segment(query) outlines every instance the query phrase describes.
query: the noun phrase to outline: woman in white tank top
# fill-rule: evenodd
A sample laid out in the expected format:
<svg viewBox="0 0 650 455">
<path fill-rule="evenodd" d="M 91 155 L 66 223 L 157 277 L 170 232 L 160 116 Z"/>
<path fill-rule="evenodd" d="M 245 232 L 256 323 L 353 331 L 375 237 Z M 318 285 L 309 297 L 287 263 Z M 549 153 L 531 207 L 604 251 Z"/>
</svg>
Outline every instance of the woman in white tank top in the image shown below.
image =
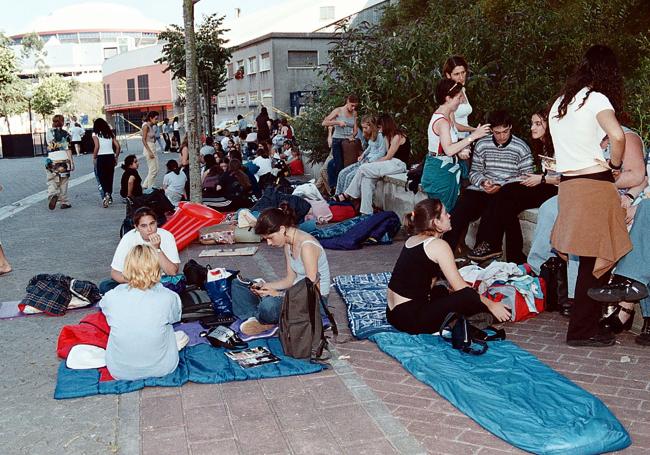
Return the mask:
<svg viewBox="0 0 650 455">
<path fill-rule="evenodd" d="M 103 208 L 107 208 L 112 202 L 112 198 L 114 171 L 121 148 L 119 143 L 116 139 L 111 128 L 104 119 L 99 118 L 95 120 L 93 127 L 93 140 L 94 144 L 93 161 L 96 176 L 100 190 Z"/>
</svg>

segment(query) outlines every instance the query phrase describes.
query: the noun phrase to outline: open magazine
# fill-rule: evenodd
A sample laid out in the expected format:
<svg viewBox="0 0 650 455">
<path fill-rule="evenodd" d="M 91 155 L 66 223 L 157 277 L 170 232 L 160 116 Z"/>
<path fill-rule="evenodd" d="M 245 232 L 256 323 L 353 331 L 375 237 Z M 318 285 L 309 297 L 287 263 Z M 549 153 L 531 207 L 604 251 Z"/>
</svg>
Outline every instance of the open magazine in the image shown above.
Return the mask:
<svg viewBox="0 0 650 455">
<path fill-rule="evenodd" d="M 238 351 L 226 351 L 224 354 L 237 363 L 243 368 L 249 368 L 271 363 L 276 363 L 280 361 L 280 358 L 271 353 L 266 347 L 255 347 L 249 349 Z"/>
</svg>

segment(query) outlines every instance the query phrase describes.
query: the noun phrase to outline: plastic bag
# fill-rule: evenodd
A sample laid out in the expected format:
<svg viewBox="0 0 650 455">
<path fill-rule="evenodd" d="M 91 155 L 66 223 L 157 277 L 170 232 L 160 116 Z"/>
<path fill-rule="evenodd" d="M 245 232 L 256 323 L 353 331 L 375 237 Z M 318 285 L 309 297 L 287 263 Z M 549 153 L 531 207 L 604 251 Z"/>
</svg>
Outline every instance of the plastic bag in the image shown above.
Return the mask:
<svg viewBox="0 0 650 455">
<path fill-rule="evenodd" d="M 209 296 L 212 303 L 215 314 L 220 317 L 228 317 L 233 316 L 233 309 L 231 289 L 232 281 L 236 276 L 238 272 L 226 270 L 225 268 L 208 269 L 207 281 L 205 285 L 205 289 Z"/>
</svg>

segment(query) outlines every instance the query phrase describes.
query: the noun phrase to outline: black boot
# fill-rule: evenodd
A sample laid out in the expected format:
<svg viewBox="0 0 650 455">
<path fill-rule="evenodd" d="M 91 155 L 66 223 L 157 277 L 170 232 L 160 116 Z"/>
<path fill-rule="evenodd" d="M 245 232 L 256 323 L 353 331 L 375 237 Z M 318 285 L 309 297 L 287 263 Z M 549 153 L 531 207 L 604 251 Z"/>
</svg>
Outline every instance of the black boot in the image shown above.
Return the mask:
<svg viewBox="0 0 650 455">
<path fill-rule="evenodd" d="M 561 315 L 566 317 L 570 317 L 571 313 L 571 309 L 573 302 L 568 296 L 568 273 L 567 262 L 562 260 L 561 266 L 557 273 L 557 284 L 558 300 L 559 310 Z"/>
<path fill-rule="evenodd" d="M 540 277 L 545 281 L 546 287 L 546 295 L 545 310 L 551 312 L 560 310 L 560 307 L 558 299 L 559 295 L 559 285 L 558 278 L 561 274 L 562 265 L 564 264 L 564 268 L 566 271 L 566 263 L 560 258 L 556 256 L 553 256 L 542 265 L 540 271 Z"/>
<path fill-rule="evenodd" d="M 644 321 L 641 333 L 635 338 L 635 342 L 640 345 L 646 346 L 650 346 L 650 317 L 644 317 Z"/>
</svg>

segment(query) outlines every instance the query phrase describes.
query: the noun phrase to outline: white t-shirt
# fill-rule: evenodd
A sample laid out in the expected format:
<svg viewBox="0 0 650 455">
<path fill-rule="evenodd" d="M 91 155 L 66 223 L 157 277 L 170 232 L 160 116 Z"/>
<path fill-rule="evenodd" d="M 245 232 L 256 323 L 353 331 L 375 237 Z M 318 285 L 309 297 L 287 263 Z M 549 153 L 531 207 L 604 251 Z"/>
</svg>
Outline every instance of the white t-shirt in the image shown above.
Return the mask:
<svg viewBox="0 0 650 455">
<path fill-rule="evenodd" d="M 180 124 L 177 120 L 176 122 L 173 122 L 173 131 L 179 131 L 180 129 Z"/>
<path fill-rule="evenodd" d="M 137 229 L 133 229 L 125 234 L 120 241 L 117 247 L 111 264 L 111 268 L 116 271 L 123 272 L 125 259 L 128 254 L 133 247 L 139 245 L 149 244 L 149 242 L 145 242 Z M 172 263 L 180 264 L 180 260 L 174 237 L 170 232 L 158 227 L 156 232 L 160 235 L 161 239 L 160 249 Z"/>
<path fill-rule="evenodd" d="M 601 141 L 606 134 L 597 121 L 596 115 L 605 110 L 615 110 L 606 96 L 601 93 L 592 91 L 583 106 L 579 108 L 588 90 L 587 86 L 578 92 L 575 97 L 568 105 L 566 115 L 560 119 L 556 118 L 561 97 L 555 101 L 549 113 L 549 126 L 555 151 L 556 165 L 556 172 L 563 173 L 580 170 L 594 166 L 600 162 L 605 163 L 603 152 L 600 146 Z"/>
<path fill-rule="evenodd" d="M 104 138 L 93 134 L 93 136 L 97 137 L 97 138 L 99 142 L 99 146 L 98 155 L 105 155 L 114 154 L 114 152 L 112 146 L 112 138 Z"/>
<path fill-rule="evenodd" d="M 214 147 L 213 146 L 205 145 L 201 147 L 200 151 L 200 155 L 204 156 L 209 155 L 213 155 L 215 152 L 216 151 Z"/>
<path fill-rule="evenodd" d="M 174 172 L 169 172 L 164 176 L 163 181 L 163 186 L 168 190 L 177 193 L 181 194 L 184 192 L 185 186 L 187 179 L 186 174 L 181 170 L 178 175 Z"/>
<path fill-rule="evenodd" d="M 221 141 L 221 145 L 223 150 L 226 151 L 228 151 L 228 144 L 231 138 L 232 137 L 224 137 Z"/>
<path fill-rule="evenodd" d="M 71 136 L 72 137 L 71 141 L 74 142 L 80 142 L 82 137 L 85 133 L 85 129 L 81 127 L 73 126 L 72 126 L 70 130 Z"/>
<path fill-rule="evenodd" d="M 259 167 L 259 169 L 255 176 L 258 180 L 263 175 L 272 172 L 272 160 L 269 158 L 264 158 L 258 155 L 252 162 Z"/>
</svg>

